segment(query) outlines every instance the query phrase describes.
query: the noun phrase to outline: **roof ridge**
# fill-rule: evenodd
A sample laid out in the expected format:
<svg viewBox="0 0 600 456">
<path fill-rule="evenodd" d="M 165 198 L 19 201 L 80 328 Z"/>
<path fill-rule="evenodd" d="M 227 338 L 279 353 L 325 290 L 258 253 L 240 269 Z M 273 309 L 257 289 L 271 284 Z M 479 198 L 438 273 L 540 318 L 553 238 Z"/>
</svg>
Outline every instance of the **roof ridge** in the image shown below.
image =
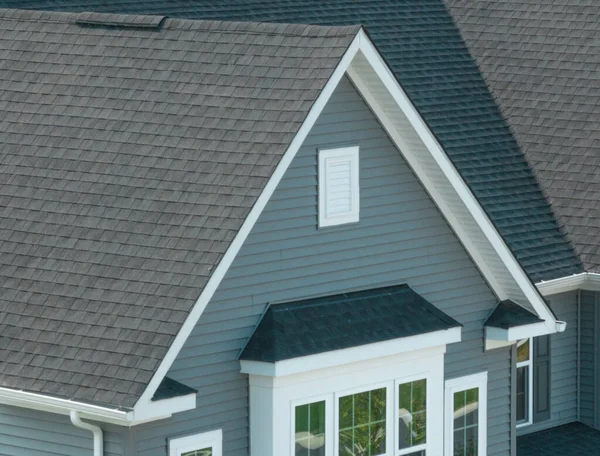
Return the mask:
<svg viewBox="0 0 600 456">
<path fill-rule="evenodd" d="M 7 20 L 37 22 L 72 23 L 80 25 L 106 26 L 115 27 L 189 30 L 190 31 L 216 31 L 234 34 L 255 35 L 267 35 L 315 37 L 331 38 L 356 34 L 362 28 L 361 24 L 340 26 L 327 26 L 304 24 L 263 22 L 255 21 L 229 21 L 202 19 L 172 18 L 168 16 L 114 13 L 52 11 L 4 8 L 0 8 L 0 18 Z"/>
</svg>

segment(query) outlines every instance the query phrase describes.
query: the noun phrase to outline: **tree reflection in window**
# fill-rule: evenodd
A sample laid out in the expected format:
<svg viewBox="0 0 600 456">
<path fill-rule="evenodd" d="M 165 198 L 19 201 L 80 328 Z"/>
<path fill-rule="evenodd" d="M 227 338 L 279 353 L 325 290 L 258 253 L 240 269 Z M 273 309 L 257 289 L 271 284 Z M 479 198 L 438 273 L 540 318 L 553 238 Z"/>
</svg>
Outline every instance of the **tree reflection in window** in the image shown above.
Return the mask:
<svg viewBox="0 0 600 456">
<path fill-rule="evenodd" d="M 479 425 L 478 421 L 479 407 L 479 387 L 454 393 L 453 438 L 453 452 L 454 456 L 478 456 L 478 429 Z"/>
<path fill-rule="evenodd" d="M 386 387 L 374 390 L 341 397 L 339 401 L 339 456 L 378 456 L 386 453 Z"/>
</svg>

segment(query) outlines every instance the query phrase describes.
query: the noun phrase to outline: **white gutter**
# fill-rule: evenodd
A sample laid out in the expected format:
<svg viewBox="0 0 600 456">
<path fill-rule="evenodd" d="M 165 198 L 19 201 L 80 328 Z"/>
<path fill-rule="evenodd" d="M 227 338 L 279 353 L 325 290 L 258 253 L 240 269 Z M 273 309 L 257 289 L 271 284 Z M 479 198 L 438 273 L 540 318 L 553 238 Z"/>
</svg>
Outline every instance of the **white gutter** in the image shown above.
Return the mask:
<svg viewBox="0 0 600 456">
<path fill-rule="evenodd" d="M 565 292 L 579 290 L 600 291 L 600 274 L 586 272 L 547 281 L 542 281 L 535 284 L 542 296 L 547 296 Z"/>
<path fill-rule="evenodd" d="M 102 429 L 98 426 L 87 423 L 82 421 L 78 411 L 72 410 L 70 413 L 71 423 L 75 426 L 82 429 L 87 430 L 93 433 L 93 440 L 94 456 L 103 456 L 103 434 Z"/>
</svg>

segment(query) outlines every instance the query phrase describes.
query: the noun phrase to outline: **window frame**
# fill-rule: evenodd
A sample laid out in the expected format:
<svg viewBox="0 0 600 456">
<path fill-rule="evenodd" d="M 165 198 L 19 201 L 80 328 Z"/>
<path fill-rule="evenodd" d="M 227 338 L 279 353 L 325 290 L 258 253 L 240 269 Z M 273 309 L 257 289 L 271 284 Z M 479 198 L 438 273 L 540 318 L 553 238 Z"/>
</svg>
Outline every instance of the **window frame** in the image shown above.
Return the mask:
<svg viewBox="0 0 600 456">
<path fill-rule="evenodd" d="M 215 431 L 204 432 L 187 436 L 169 439 L 169 456 L 182 456 L 185 452 L 197 451 L 209 447 L 213 450 L 213 456 L 223 456 L 222 445 L 222 430 L 213 430 Z"/>
<path fill-rule="evenodd" d="M 418 374 L 396 379 L 394 383 L 396 403 L 394 401 L 394 424 L 395 428 L 394 451 L 396 456 L 409 455 L 416 452 L 423 451 L 427 453 L 430 435 L 429 414 L 431 403 L 431 390 L 429 386 L 430 382 L 430 375 L 426 373 L 424 374 Z M 399 413 L 399 407 L 397 399 L 399 399 L 399 386 L 403 384 L 414 382 L 420 380 L 426 380 L 426 406 L 425 410 L 426 416 L 426 440 L 424 444 L 403 449 L 399 449 L 400 438 L 398 430 L 400 416 Z"/>
<path fill-rule="evenodd" d="M 318 226 L 321 228 L 359 222 L 360 217 L 360 180 L 359 171 L 360 167 L 359 150 L 359 146 L 344 147 L 329 149 L 318 149 Z M 350 161 L 351 173 L 351 210 L 345 213 L 328 216 L 326 211 L 327 205 L 327 164 L 328 160 L 337 160 L 342 160 L 347 159 Z"/>
<path fill-rule="evenodd" d="M 296 407 L 324 401 L 325 403 L 325 456 L 332 456 L 331 451 L 331 445 L 327 444 L 329 435 L 335 430 L 335 424 L 332 420 L 332 414 L 327 411 L 332 410 L 334 398 L 331 394 L 323 394 L 315 396 L 291 401 L 291 427 L 290 431 L 292 436 L 290 444 L 290 455 L 295 455 L 295 446 L 296 442 L 295 435 L 295 428 L 296 424 L 295 419 L 295 415 Z"/>
<path fill-rule="evenodd" d="M 475 374 L 456 378 L 445 381 L 445 390 L 444 437 L 445 454 L 450 455 L 454 454 L 454 419 L 453 415 L 454 403 L 454 394 L 460 392 L 475 388 L 479 388 L 478 413 L 478 441 L 479 445 L 478 449 L 477 456 L 486 456 L 487 452 L 487 408 L 488 404 L 487 395 L 488 373 L 485 371 Z"/>
<path fill-rule="evenodd" d="M 525 427 L 531 425 L 533 422 L 533 389 L 534 385 L 533 378 L 533 337 L 529 337 L 531 338 L 521 340 L 529 340 L 529 359 L 526 361 L 516 362 L 516 371 L 517 373 L 519 368 L 528 367 L 528 371 L 527 386 L 528 390 L 527 395 L 527 420 L 519 423 L 520 422 L 516 421 L 516 427 L 519 428 Z M 518 341 L 517 343 L 516 348 L 518 352 Z"/>
</svg>

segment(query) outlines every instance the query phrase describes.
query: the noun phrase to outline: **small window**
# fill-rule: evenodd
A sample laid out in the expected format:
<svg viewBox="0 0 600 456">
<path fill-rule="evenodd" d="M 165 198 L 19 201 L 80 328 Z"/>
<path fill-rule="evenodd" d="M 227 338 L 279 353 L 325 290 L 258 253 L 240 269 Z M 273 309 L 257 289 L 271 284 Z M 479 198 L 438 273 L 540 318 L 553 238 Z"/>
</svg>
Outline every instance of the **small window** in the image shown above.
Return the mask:
<svg viewBox="0 0 600 456">
<path fill-rule="evenodd" d="M 319 227 L 324 227 L 355 222 L 359 222 L 359 147 L 349 147 L 339 149 L 319 150 Z"/>
<path fill-rule="evenodd" d="M 426 390 L 427 383 L 425 379 L 419 380 L 399 385 L 398 399 L 399 405 L 398 423 L 399 435 L 399 445 L 400 455 L 425 454 L 424 450 L 421 452 L 414 451 L 423 449 L 426 443 Z"/>
<path fill-rule="evenodd" d="M 483 373 L 446 381 L 446 432 L 445 436 L 446 448 L 446 453 L 455 456 L 485 456 L 487 452 L 487 373 Z"/>
<path fill-rule="evenodd" d="M 517 426 L 523 426 L 531 424 L 532 420 L 533 402 L 533 394 L 532 396 L 533 386 L 532 351 L 533 343 L 533 339 L 525 339 L 517 342 L 517 397 L 516 412 Z"/>
<path fill-rule="evenodd" d="M 308 404 L 299 405 L 295 407 L 295 412 L 294 423 L 295 435 L 294 456 L 325 456 L 326 442 L 325 434 L 326 430 L 325 422 L 326 418 L 326 401 L 321 401 Z"/>
<path fill-rule="evenodd" d="M 172 439 L 169 440 L 169 456 L 222 456 L 222 430 L 209 432 L 195 435 Z"/>
</svg>

